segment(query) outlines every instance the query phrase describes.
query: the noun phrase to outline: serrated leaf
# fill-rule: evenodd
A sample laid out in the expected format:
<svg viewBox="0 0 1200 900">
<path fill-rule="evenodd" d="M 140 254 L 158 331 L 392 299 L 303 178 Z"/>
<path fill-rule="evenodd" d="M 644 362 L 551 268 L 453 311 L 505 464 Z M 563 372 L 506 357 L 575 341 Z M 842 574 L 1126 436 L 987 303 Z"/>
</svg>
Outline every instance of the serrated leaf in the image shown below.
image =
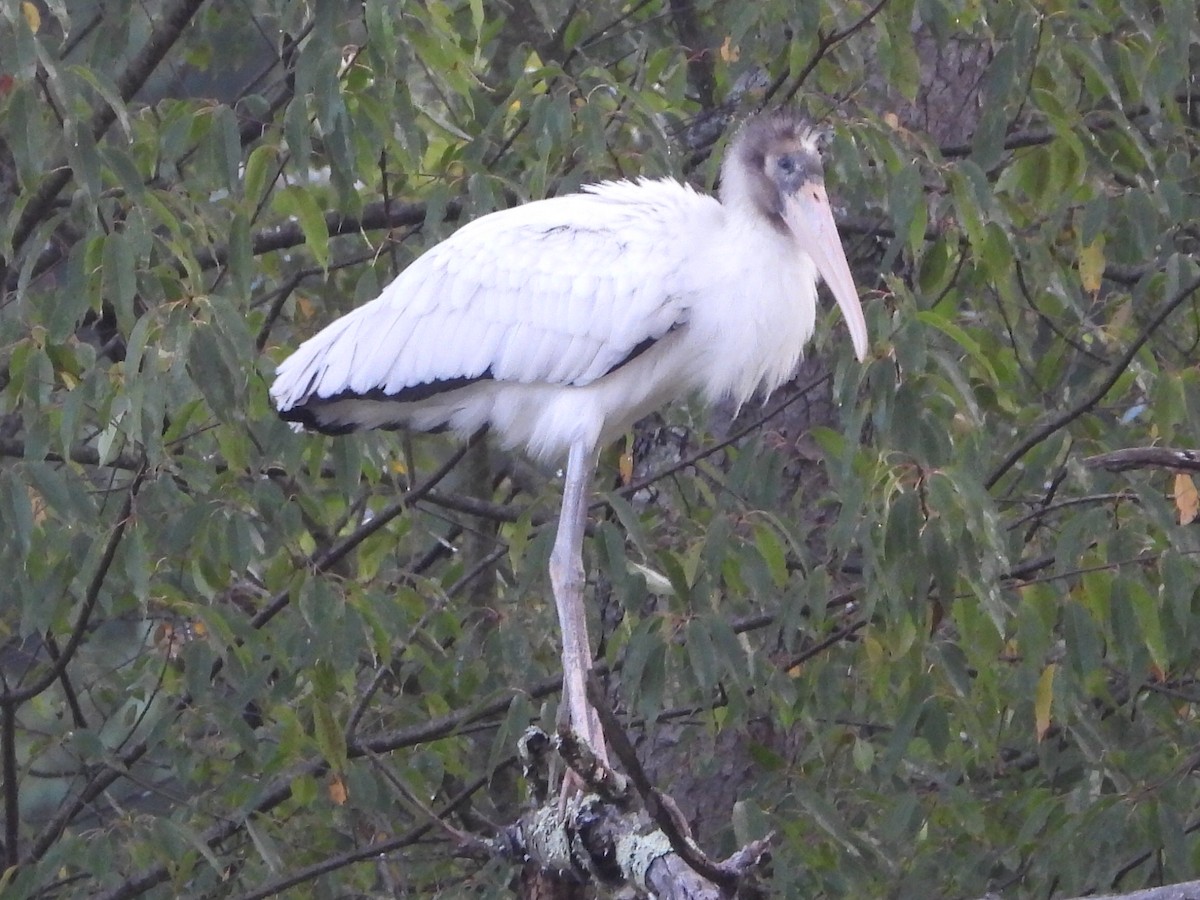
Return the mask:
<svg viewBox="0 0 1200 900">
<path fill-rule="evenodd" d="M 769 572 L 776 587 L 781 588 L 785 586 L 789 577 L 786 550 L 776 531 L 768 525 L 758 524 L 754 528 L 756 548 L 766 564 Z"/>
<path fill-rule="evenodd" d="M 805 788 L 796 786 L 794 792 L 808 818 L 839 843 L 851 858 L 861 859 L 862 854 L 853 832 L 846 822 L 844 816 L 823 797 Z"/>
<path fill-rule="evenodd" d="M 311 806 L 317 799 L 319 791 L 319 786 L 316 780 L 310 775 L 306 773 L 292 780 L 290 787 L 292 800 L 301 807 Z"/>
<path fill-rule="evenodd" d="M 1104 251 L 1104 239 L 1101 235 L 1093 242 L 1081 248 L 1079 252 L 1078 265 L 1080 278 L 1083 289 L 1087 292 L 1093 294 L 1097 293 L 1100 289 L 1106 263 Z"/>
<path fill-rule="evenodd" d="M 934 310 L 923 310 L 916 314 L 917 320 L 925 324 L 931 325 L 941 331 L 952 340 L 976 362 L 991 381 L 997 384 L 1003 383 L 997 375 L 987 354 L 976 340 L 963 329 Z"/>
<path fill-rule="evenodd" d="M 1152 662 L 1163 673 L 1168 669 L 1169 661 L 1158 593 L 1149 591 L 1144 581 L 1127 579 L 1122 579 L 1125 596 L 1136 620 L 1143 644 L 1150 654 Z"/>
<path fill-rule="evenodd" d="M 1035 694 L 1035 726 L 1036 738 L 1038 742 L 1042 741 L 1051 726 L 1051 721 L 1053 694 L 1053 688 L 1057 665 L 1052 663 L 1046 666 L 1039 677 Z"/>
<path fill-rule="evenodd" d="M 337 722 L 329 705 L 315 698 L 312 705 L 314 737 L 322 755 L 335 773 L 344 772 L 347 761 L 347 751 L 344 732 Z"/>
<path fill-rule="evenodd" d="M 660 710 L 665 677 L 665 650 L 659 629 L 660 623 L 655 619 L 648 619 L 637 626 L 626 645 L 623 684 L 627 684 L 633 695 L 637 711 L 642 714 L 654 716 Z"/>
<path fill-rule="evenodd" d="M 691 585 L 683 565 L 677 555 L 667 550 L 660 550 L 656 557 L 669 581 L 675 595 L 684 600 L 691 596 Z"/>
<path fill-rule="evenodd" d="M 104 240 L 102 256 L 102 269 L 105 298 L 111 303 L 121 326 L 127 330 L 133 327 L 135 317 L 134 302 L 136 290 L 135 260 L 131 243 L 124 233 L 113 231 Z"/>
<path fill-rule="evenodd" d="M 660 572 L 645 565 L 629 560 L 627 564 L 628 571 L 639 574 L 645 579 L 647 590 L 651 593 L 663 596 L 672 596 L 675 592 L 670 579 Z"/>
<path fill-rule="evenodd" d="M 89 66 L 72 66 L 69 70 L 72 74 L 83 79 L 94 90 L 100 95 L 113 111 L 127 140 L 132 138 L 132 125 L 125 103 L 122 99 L 115 83 L 111 82 L 105 74 L 97 68 Z"/>
<path fill-rule="evenodd" d="M 693 619 L 688 624 L 686 630 L 686 644 L 687 654 L 699 688 L 703 692 L 707 693 L 715 687 L 718 679 L 716 661 L 716 651 L 706 622 L 702 619 Z"/>
<path fill-rule="evenodd" d="M 329 260 L 329 234 L 323 212 L 317 203 L 311 191 L 292 184 L 277 195 L 280 209 L 284 214 L 295 218 L 304 235 L 306 244 L 316 261 L 323 267 L 327 267 Z"/>
<path fill-rule="evenodd" d="M 30 495 L 19 477 L 8 478 L 5 495 L 8 501 L 5 506 L 5 530 L 15 539 L 19 552 L 24 555 L 30 551 L 35 521 Z"/>
<path fill-rule="evenodd" d="M 163 818 L 159 818 L 158 824 L 173 831 L 199 852 L 218 875 L 222 872 L 222 866 L 212 850 L 205 841 L 200 833 L 184 823 Z"/>
<path fill-rule="evenodd" d="M 256 821 L 257 814 L 246 818 L 243 824 L 257 851 L 271 872 L 277 873 L 283 870 L 283 862 L 276 845 L 265 831 L 259 828 Z"/>
<path fill-rule="evenodd" d="M 268 171 L 277 163 L 278 149 L 272 145 L 262 145 L 255 148 L 249 155 L 244 168 L 242 183 L 243 194 L 251 203 L 256 204 L 260 201 L 266 185 Z"/>
</svg>

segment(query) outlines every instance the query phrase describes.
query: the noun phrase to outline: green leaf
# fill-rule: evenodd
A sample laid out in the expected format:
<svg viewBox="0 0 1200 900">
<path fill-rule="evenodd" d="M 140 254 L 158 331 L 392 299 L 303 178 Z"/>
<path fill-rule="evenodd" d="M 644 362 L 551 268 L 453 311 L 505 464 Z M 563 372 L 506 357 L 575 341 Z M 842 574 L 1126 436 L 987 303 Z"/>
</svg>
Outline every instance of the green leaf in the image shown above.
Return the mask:
<svg viewBox="0 0 1200 900">
<path fill-rule="evenodd" d="M 922 310 L 915 313 L 916 320 L 937 329 L 947 336 L 974 361 L 993 383 L 1002 383 L 992 366 L 991 361 L 979 343 L 964 330 L 940 312 L 935 310 Z"/>
<path fill-rule="evenodd" d="M 1052 720 L 1051 718 L 1055 676 L 1058 666 L 1052 663 L 1044 667 L 1038 680 L 1034 703 L 1035 719 L 1035 732 L 1037 740 L 1041 743 L 1049 730 Z"/>
<path fill-rule="evenodd" d="M 314 698 L 311 702 L 311 711 L 313 723 L 313 734 L 319 750 L 334 773 L 345 773 L 347 761 L 347 750 L 344 731 L 338 723 L 330 706 L 327 702 Z"/>
<path fill-rule="evenodd" d="M 215 872 L 220 873 L 222 869 L 221 863 L 213 851 L 204 840 L 200 833 L 185 823 L 161 818 L 156 823 L 156 827 L 172 833 L 184 841 L 198 852 Z"/>
<path fill-rule="evenodd" d="M 242 191 L 245 198 L 256 207 L 262 200 L 266 192 L 268 175 L 274 176 L 278 164 L 279 150 L 275 145 L 264 144 L 253 149 L 247 158 L 242 181 Z"/>
<path fill-rule="evenodd" d="M 705 695 L 716 687 L 718 680 L 716 652 L 707 624 L 703 618 L 694 618 L 688 622 L 685 631 L 685 640 L 688 658 L 698 686 Z"/>
<path fill-rule="evenodd" d="M 277 194 L 277 204 L 281 214 L 295 218 L 299 225 L 304 236 L 306 245 L 319 265 L 326 268 L 329 263 L 329 235 L 323 211 L 315 199 L 313 190 L 293 185 L 285 188 Z"/>
<path fill-rule="evenodd" d="M 22 480 L 12 477 L 4 477 L 4 487 L 3 496 L 4 500 L 6 529 L 16 538 L 18 552 L 25 554 L 29 553 L 33 543 L 34 525 L 34 517 L 29 492 Z"/>
<path fill-rule="evenodd" d="M 85 82 L 103 98 L 113 112 L 127 140 L 132 138 L 132 124 L 125 105 L 116 86 L 103 71 L 93 67 L 83 66 L 72 66 L 67 69 L 73 76 L 81 79 Z"/>
<path fill-rule="evenodd" d="M 756 524 L 754 528 L 755 546 L 766 564 L 776 587 L 783 588 L 789 579 L 786 551 L 776 532 L 772 527 L 762 524 Z"/>
<path fill-rule="evenodd" d="M 259 827 L 256 815 L 246 818 L 245 828 L 259 855 L 266 864 L 270 872 L 278 874 L 286 869 L 278 846 L 270 836 L 266 828 Z"/>
<path fill-rule="evenodd" d="M 628 685 L 636 709 L 643 714 L 653 716 L 661 708 L 663 691 L 665 684 L 665 649 L 660 632 L 661 624 L 656 618 L 650 618 L 638 624 L 630 636 L 625 649 L 624 684 Z"/>
<path fill-rule="evenodd" d="M 104 239 L 102 261 L 103 283 L 104 297 L 112 304 L 122 328 L 127 331 L 132 328 L 136 315 L 134 308 L 134 301 L 137 288 L 136 281 L 135 262 L 131 243 L 122 232 L 112 232 Z"/>
<path fill-rule="evenodd" d="M 1166 672 L 1170 666 L 1170 657 L 1167 650 L 1160 605 L 1156 594 L 1151 592 L 1143 583 L 1126 578 L 1118 579 L 1122 585 L 1125 601 L 1129 603 L 1137 621 L 1142 638 L 1154 664 L 1161 672 Z"/>
</svg>

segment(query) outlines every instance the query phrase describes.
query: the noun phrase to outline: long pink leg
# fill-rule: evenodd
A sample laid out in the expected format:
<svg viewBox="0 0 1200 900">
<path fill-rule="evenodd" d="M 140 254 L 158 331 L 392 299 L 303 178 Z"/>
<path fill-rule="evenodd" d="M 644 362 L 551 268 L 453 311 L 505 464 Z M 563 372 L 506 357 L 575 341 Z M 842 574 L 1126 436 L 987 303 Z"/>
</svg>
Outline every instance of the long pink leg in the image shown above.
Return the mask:
<svg viewBox="0 0 1200 900">
<path fill-rule="evenodd" d="M 593 444 L 575 443 L 569 452 L 557 535 L 550 558 L 549 571 L 562 634 L 563 691 L 570 725 L 592 748 L 600 759 L 607 763 L 606 748 L 598 719 L 587 699 L 586 682 L 592 659 L 587 628 L 587 619 L 583 593 L 585 582 L 582 554 L 582 545 L 586 528 L 588 492 L 598 451 Z"/>
</svg>

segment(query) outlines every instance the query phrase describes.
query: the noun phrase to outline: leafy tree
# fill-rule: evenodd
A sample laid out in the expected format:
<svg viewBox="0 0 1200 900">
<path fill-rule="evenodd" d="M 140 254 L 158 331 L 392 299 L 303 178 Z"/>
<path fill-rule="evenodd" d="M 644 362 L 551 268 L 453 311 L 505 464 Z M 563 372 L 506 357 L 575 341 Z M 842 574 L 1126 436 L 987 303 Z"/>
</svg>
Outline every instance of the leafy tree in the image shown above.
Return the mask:
<svg viewBox="0 0 1200 900">
<path fill-rule="evenodd" d="M 465 219 L 602 178 L 673 175 L 710 188 L 731 123 L 754 107 L 798 104 L 831 130 L 825 170 L 867 307 L 874 347 L 867 366 L 852 361 L 834 314 L 822 319 L 816 352 L 791 390 L 734 418 L 681 404 L 637 429 L 633 484 L 607 456 L 588 550 L 612 701 L 657 785 L 673 793 L 714 855 L 775 830 L 770 891 L 781 896 L 1069 896 L 1187 880 L 1200 864 L 1197 493 L 1200 188 L 1200 25 L 1190 0 L 816 3 L 299 3 L 151 0 L 131 7 L 6 1 L 0 11 L 0 657 L 4 896 L 461 896 L 544 889 L 467 838 L 515 819 L 524 795 L 514 745 L 528 723 L 554 724 L 559 658 L 545 571 L 558 478 L 519 459 L 437 437 L 298 437 L 275 417 L 265 391 L 275 365 L 305 336 L 376 293 L 406 263 Z"/>
</svg>

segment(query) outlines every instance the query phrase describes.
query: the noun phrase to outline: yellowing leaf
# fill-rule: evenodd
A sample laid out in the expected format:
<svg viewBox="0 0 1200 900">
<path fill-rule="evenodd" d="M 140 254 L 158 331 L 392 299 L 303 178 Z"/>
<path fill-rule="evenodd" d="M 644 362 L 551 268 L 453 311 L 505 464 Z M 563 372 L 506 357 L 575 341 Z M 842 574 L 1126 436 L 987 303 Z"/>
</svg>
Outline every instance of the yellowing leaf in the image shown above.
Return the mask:
<svg viewBox="0 0 1200 900">
<path fill-rule="evenodd" d="M 877 666 L 887 661 L 887 652 L 880 641 L 872 633 L 868 633 L 863 636 L 863 644 L 869 661 L 872 665 Z"/>
<path fill-rule="evenodd" d="M 730 36 L 726 36 L 719 51 L 722 60 L 727 63 L 736 62 L 740 57 L 740 49 L 732 44 Z"/>
<path fill-rule="evenodd" d="M 1045 667 L 1038 681 L 1035 698 L 1035 717 L 1036 737 L 1039 742 L 1044 738 L 1050 727 L 1053 695 L 1053 685 L 1057 664 L 1050 664 Z"/>
<path fill-rule="evenodd" d="M 41 20 L 40 13 L 36 5 L 32 2 L 22 2 L 22 12 L 31 31 L 36 33 L 40 30 Z"/>
<path fill-rule="evenodd" d="M 1200 494 L 1191 476 L 1183 473 L 1175 475 L 1174 490 L 1174 497 L 1179 516 L 1179 524 L 1188 525 L 1195 521 L 1200 514 Z"/>
<path fill-rule="evenodd" d="M 27 486 L 26 489 L 33 515 L 33 521 L 38 525 L 43 524 L 47 516 L 47 505 L 43 496 L 31 486 Z"/>
<path fill-rule="evenodd" d="M 1104 237 L 1098 237 L 1094 242 L 1080 249 L 1078 263 L 1081 282 L 1084 290 L 1093 294 L 1099 291 L 1106 264 L 1104 252 Z"/>
<path fill-rule="evenodd" d="M 1123 344 L 1123 334 L 1132 317 L 1133 303 L 1132 298 L 1128 298 L 1117 305 L 1107 323 L 1100 332 L 1101 338 L 1108 344 Z"/>
<path fill-rule="evenodd" d="M 633 479 L 634 461 L 632 452 L 623 452 L 619 458 L 619 472 L 622 484 L 627 485 L 631 484 Z"/>
<path fill-rule="evenodd" d="M 331 802 L 335 805 L 340 806 L 345 804 L 348 799 L 348 789 L 344 781 L 341 776 L 335 773 L 331 773 L 328 785 L 328 795 Z"/>
</svg>

